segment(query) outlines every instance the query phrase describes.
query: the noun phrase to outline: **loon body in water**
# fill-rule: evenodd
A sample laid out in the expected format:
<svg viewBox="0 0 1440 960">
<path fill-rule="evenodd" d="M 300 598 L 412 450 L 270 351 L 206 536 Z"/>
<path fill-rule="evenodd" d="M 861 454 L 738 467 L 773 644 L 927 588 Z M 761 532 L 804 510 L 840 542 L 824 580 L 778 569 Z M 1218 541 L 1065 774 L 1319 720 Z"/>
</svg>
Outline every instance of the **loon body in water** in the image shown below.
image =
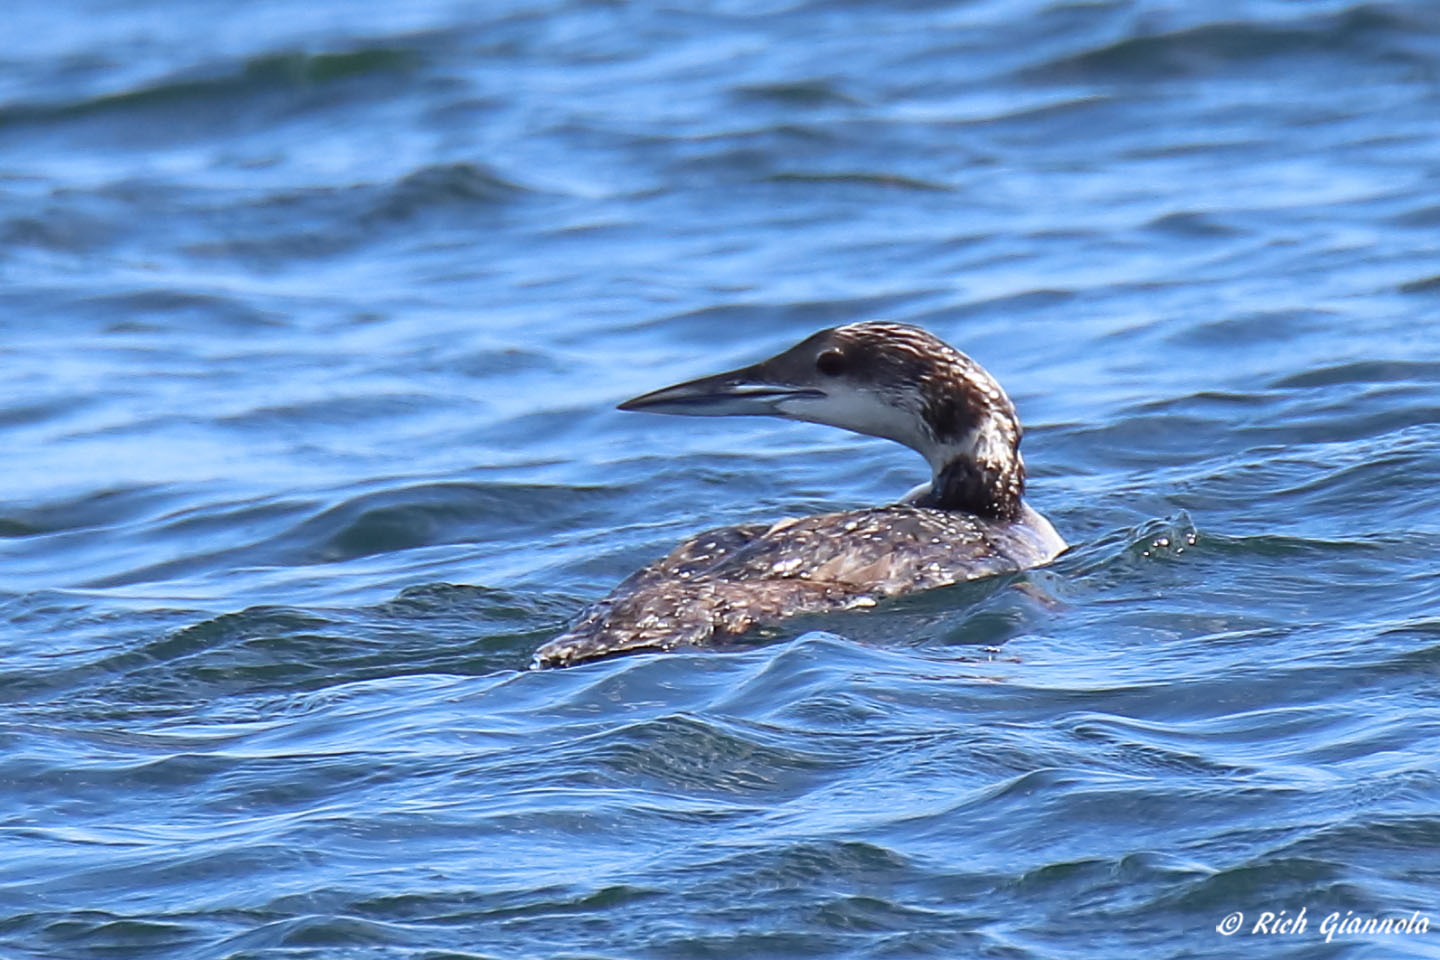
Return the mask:
<svg viewBox="0 0 1440 960">
<path fill-rule="evenodd" d="M 1067 547 L 1046 519 L 1023 502 L 1025 467 L 1018 449 L 1022 432 L 1013 404 L 995 380 L 973 360 L 926 331 L 907 324 L 872 321 L 826 329 L 762 363 L 656 390 L 620 404 L 620 409 L 696 416 L 763 415 L 827 424 L 899 442 L 920 452 L 929 463 L 933 479 L 894 505 L 716 529 L 699 534 L 622 582 L 610 596 L 583 611 L 564 633 L 538 648 L 534 667 L 560 666 L 634 650 L 668 650 L 738 635 L 792 615 L 871 606 L 881 599 L 1046 564 Z"/>
</svg>

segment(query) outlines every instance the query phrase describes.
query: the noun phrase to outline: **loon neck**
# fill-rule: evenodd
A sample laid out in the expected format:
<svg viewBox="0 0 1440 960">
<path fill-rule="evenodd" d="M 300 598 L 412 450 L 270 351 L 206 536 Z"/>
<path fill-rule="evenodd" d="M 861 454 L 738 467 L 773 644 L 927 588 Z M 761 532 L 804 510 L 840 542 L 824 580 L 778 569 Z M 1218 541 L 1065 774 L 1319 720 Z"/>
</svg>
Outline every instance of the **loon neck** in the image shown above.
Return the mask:
<svg viewBox="0 0 1440 960">
<path fill-rule="evenodd" d="M 990 406 L 975 405 L 970 408 L 971 421 L 947 432 L 935 430 L 935 443 L 918 447 L 933 469 L 929 489 L 918 500 L 922 505 L 940 509 L 966 512 L 990 519 L 1015 520 L 1021 516 L 1025 481 L 1024 461 L 1019 451 L 1022 430 L 1007 398 Z"/>
<path fill-rule="evenodd" d="M 953 458 L 936 471 L 928 491 L 920 501 L 920 505 L 946 510 L 960 511 L 991 519 L 1016 520 L 1021 516 L 1024 487 L 1024 464 L 1017 453 L 1011 458 L 998 462 L 990 462 L 963 455 Z"/>
</svg>

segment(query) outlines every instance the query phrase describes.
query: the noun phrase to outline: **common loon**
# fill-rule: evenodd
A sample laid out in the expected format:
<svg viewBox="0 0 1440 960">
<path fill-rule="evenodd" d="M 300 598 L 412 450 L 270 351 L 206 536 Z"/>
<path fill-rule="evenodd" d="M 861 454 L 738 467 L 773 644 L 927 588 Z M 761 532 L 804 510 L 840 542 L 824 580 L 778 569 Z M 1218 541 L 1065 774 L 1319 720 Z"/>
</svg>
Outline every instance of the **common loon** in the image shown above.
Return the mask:
<svg viewBox="0 0 1440 960">
<path fill-rule="evenodd" d="M 788 350 L 758 364 L 656 390 L 620 404 L 618 409 L 698 416 L 764 415 L 831 425 L 901 443 L 924 455 L 933 478 L 893 505 L 709 530 L 689 539 L 665 557 L 631 575 L 607 597 L 584 610 L 563 633 L 537 650 L 532 667 L 562 666 L 637 649 L 667 650 L 735 636 L 793 615 L 871 606 L 886 598 L 1046 564 L 1067 547 L 1048 520 L 1022 501 L 1026 473 L 1018 448 L 1023 433 L 1012 403 L 996 381 L 972 359 L 921 328 L 901 323 L 868 320 L 819 331 Z"/>
</svg>

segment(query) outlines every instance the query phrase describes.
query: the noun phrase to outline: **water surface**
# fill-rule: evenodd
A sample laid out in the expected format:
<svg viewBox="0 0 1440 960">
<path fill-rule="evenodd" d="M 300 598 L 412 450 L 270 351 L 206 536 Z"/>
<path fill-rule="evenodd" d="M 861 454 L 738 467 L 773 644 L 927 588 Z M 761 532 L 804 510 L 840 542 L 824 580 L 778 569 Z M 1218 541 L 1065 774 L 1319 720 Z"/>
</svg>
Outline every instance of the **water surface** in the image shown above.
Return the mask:
<svg viewBox="0 0 1440 960">
<path fill-rule="evenodd" d="M 1440 22 L 1426 0 L 745 2 L 684 7 L 573 1 L 393 4 L 16 2 L 6 12 L 15 43 L 0 60 L 0 433 L 6 460 L 0 487 L 0 950 L 7 958 L 892 957 L 1436 957 L 1436 935 L 1321 936 L 1325 914 L 1440 916 L 1440 617 L 1440 230 Z M 918 457 L 892 445 L 804 425 L 622 415 L 612 404 L 649 388 L 761 358 L 822 326 L 874 316 L 922 324 L 975 356 L 1009 388 L 1026 422 L 1032 499 L 1076 546 L 1052 568 L 913 598 L 865 614 L 808 620 L 741 650 L 628 657 L 550 673 L 525 670 L 532 650 L 629 572 L 703 527 L 886 502 L 924 478 Z M 1304 909 L 1306 934 L 1251 936 L 1259 912 Z M 1214 929 L 1234 910 L 1249 918 L 1234 937 Z"/>
</svg>

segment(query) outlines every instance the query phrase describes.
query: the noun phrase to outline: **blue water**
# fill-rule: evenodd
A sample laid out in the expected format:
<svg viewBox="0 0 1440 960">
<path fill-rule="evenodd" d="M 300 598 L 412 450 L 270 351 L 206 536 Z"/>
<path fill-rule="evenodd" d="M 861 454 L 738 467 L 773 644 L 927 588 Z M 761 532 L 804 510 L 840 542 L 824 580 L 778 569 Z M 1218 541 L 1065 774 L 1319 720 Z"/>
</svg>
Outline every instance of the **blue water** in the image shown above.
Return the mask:
<svg viewBox="0 0 1440 960">
<path fill-rule="evenodd" d="M 721 0 L 699 5 L 523 0 L 391 4 L 12 0 L 0 64 L 0 852 L 0 957 L 11 958 L 883 958 L 1440 957 L 1440 933 L 1321 935 L 1325 915 L 1440 916 L 1440 16 L 1431 0 L 952 0 Z M 1009 388 L 1026 422 L 1032 498 L 1075 546 L 1053 568 L 911 598 L 869 613 L 813 619 L 739 650 L 631 656 L 560 671 L 526 671 L 532 650 L 632 570 L 703 527 L 887 502 L 925 478 L 919 457 L 887 443 L 777 420 L 697 421 L 614 412 L 633 393 L 764 357 L 820 327 L 873 316 L 922 324 L 975 356 Z M 1305 909 L 1305 933 L 1252 934 L 1260 913 Z"/>
</svg>

